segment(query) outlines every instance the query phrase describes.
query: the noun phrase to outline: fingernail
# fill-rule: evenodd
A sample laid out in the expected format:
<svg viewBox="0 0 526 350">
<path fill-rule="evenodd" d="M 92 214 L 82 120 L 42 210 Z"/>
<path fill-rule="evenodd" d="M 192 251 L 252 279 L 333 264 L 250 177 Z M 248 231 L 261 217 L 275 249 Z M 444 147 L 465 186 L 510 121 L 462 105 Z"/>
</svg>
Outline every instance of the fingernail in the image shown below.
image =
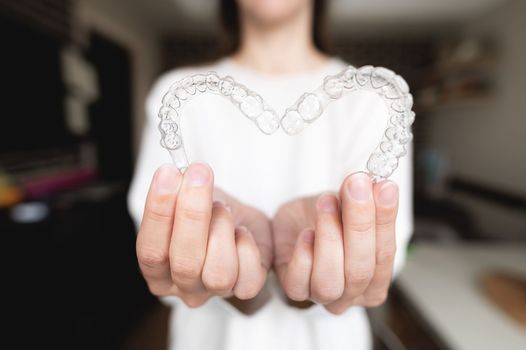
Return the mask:
<svg viewBox="0 0 526 350">
<path fill-rule="evenodd" d="M 208 183 L 210 176 L 210 171 L 206 165 L 196 163 L 191 165 L 186 172 L 184 176 L 188 176 L 189 183 L 191 186 L 198 187 L 203 186 Z"/>
<path fill-rule="evenodd" d="M 314 234 L 314 230 L 310 229 L 308 229 L 303 232 L 303 236 L 302 237 L 304 242 L 309 244 L 314 242 L 315 235 Z"/>
<path fill-rule="evenodd" d="M 244 226 L 237 226 L 235 230 L 235 236 L 246 234 L 248 233 L 248 229 Z"/>
<path fill-rule="evenodd" d="M 394 183 L 390 181 L 387 181 L 382 184 L 381 185 L 380 190 L 378 196 L 378 200 L 380 205 L 386 207 L 390 207 L 395 205 L 398 197 L 398 186 Z"/>
<path fill-rule="evenodd" d="M 372 185 L 370 177 L 364 173 L 357 173 L 352 175 L 351 175 L 350 179 L 347 183 L 347 188 L 352 199 L 359 201 L 366 201 L 371 199 L 372 191 Z"/>
<path fill-rule="evenodd" d="M 216 200 L 213 202 L 213 206 L 218 206 L 223 208 L 230 212 L 231 212 L 231 208 L 225 201 L 218 199 L 220 200 Z"/>
<path fill-rule="evenodd" d="M 333 195 L 329 194 L 322 194 L 319 198 L 317 202 L 318 211 L 319 210 L 322 212 L 328 213 L 332 213 L 336 212 L 338 208 L 337 207 L 336 199 Z"/>
<path fill-rule="evenodd" d="M 177 192 L 179 185 L 179 178 L 180 174 L 178 168 L 171 164 L 165 164 L 160 167 L 157 171 L 155 178 L 155 190 L 160 194 L 171 194 Z"/>
</svg>

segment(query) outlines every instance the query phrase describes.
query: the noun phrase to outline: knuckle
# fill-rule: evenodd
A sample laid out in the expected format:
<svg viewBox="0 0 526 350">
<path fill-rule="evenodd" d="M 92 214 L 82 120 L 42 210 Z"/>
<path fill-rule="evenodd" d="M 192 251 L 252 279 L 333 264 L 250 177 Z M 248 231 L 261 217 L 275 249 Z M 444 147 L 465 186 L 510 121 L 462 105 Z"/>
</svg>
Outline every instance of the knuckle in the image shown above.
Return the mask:
<svg viewBox="0 0 526 350">
<path fill-rule="evenodd" d="M 376 264 L 380 266 L 383 266 L 392 264 L 394 260 L 396 252 L 396 246 L 394 245 L 392 246 L 384 247 L 380 249 L 379 250 L 376 255 Z"/>
<path fill-rule="evenodd" d="M 385 291 L 386 292 L 375 293 L 375 295 L 367 297 L 366 300 L 366 307 L 376 307 L 381 305 L 385 303 L 387 299 L 388 295 L 389 294 Z"/>
<path fill-rule="evenodd" d="M 245 286 L 237 288 L 235 288 L 234 295 L 239 299 L 243 300 L 247 300 L 255 298 L 259 292 L 259 291 L 255 286 L 251 285 L 249 286 Z"/>
<path fill-rule="evenodd" d="M 346 305 L 344 306 L 330 307 L 326 309 L 332 314 L 338 316 L 343 314 L 343 313 L 350 307 Z"/>
<path fill-rule="evenodd" d="M 294 261 L 294 265 L 292 266 L 289 264 L 288 270 L 290 274 L 299 275 L 299 276 L 303 276 L 303 278 L 308 278 L 308 276 L 310 276 L 312 272 L 313 262 L 311 257 L 303 255 L 301 255 L 296 257 Z"/>
<path fill-rule="evenodd" d="M 374 226 L 374 220 L 370 219 L 372 220 L 367 220 L 360 222 L 352 222 L 348 223 L 348 229 L 352 232 L 362 234 L 371 232 Z"/>
<path fill-rule="evenodd" d="M 236 280 L 233 274 L 227 273 L 209 273 L 205 270 L 203 273 L 203 283 L 208 290 L 213 293 L 218 293 L 230 291 L 234 287 Z"/>
<path fill-rule="evenodd" d="M 198 260 L 194 259 L 187 259 L 175 258 L 171 263 L 171 272 L 174 279 L 191 280 L 199 278 L 201 273 L 201 264 Z"/>
<path fill-rule="evenodd" d="M 284 289 L 286 294 L 289 299 L 296 301 L 304 301 L 308 299 L 309 297 L 309 293 L 308 288 L 304 288 L 298 284 L 297 283 L 293 283 L 286 281 L 285 284 Z"/>
<path fill-rule="evenodd" d="M 358 286 L 360 287 L 368 285 L 373 276 L 373 270 L 368 267 L 356 267 L 350 268 L 346 271 L 346 279 L 350 285 L 354 286 Z"/>
<path fill-rule="evenodd" d="M 148 283 L 148 288 L 151 294 L 160 297 L 169 295 L 169 291 L 164 287 L 163 287 L 156 283 Z"/>
<path fill-rule="evenodd" d="M 327 242 L 339 242 L 342 240 L 342 236 L 341 232 L 334 228 L 329 229 L 325 230 L 322 227 L 321 233 L 318 237 Z"/>
<path fill-rule="evenodd" d="M 327 285 L 323 286 L 312 286 L 312 293 L 315 299 L 319 300 L 325 303 L 334 301 L 338 299 L 342 296 L 343 292 L 343 288 L 333 285 Z"/>
<path fill-rule="evenodd" d="M 221 217 L 230 216 L 230 212 L 228 208 L 229 208 L 228 204 L 227 204 L 223 202 L 217 202 L 217 201 L 213 203 L 213 205 L 212 209 L 214 217 L 216 216 Z"/>
<path fill-rule="evenodd" d="M 389 230 L 394 230 L 395 224 L 395 220 L 396 218 L 393 211 L 392 213 L 380 213 L 380 215 L 377 215 L 376 222 L 376 227 L 380 230 L 388 231 Z"/>
<path fill-rule="evenodd" d="M 178 210 L 179 213 L 182 219 L 187 221 L 196 222 L 202 222 L 208 220 L 208 214 L 206 211 L 198 209 L 193 208 L 183 207 Z"/>
<path fill-rule="evenodd" d="M 214 211 L 213 215 L 212 216 L 210 224 L 211 228 L 220 227 L 228 227 L 232 229 L 233 231 L 233 225 L 231 217 L 225 209 L 224 212 L 219 213 Z"/>
<path fill-rule="evenodd" d="M 150 205 L 144 212 L 144 219 L 162 224 L 169 224 L 172 222 L 173 218 L 172 213 L 168 213 L 163 211 L 160 205 L 154 204 L 156 205 Z"/>
<path fill-rule="evenodd" d="M 162 265 L 167 264 L 169 259 L 167 252 L 161 250 L 155 249 L 150 249 L 143 247 L 139 246 L 137 249 L 137 256 L 140 263 L 148 267 L 156 267 Z"/>
<path fill-rule="evenodd" d="M 193 309 L 197 308 L 201 306 L 206 302 L 206 298 L 199 297 L 191 295 L 190 296 L 186 296 L 181 298 L 181 299 L 185 304 L 188 307 L 192 309 Z"/>
<path fill-rule="evenodd" d="M 285 292 L 288 298 L 294 301 L 298 301 L 298 302 L 307 300 L 309 296 L 308 292 L 306 292 L 300 289 L 294 288 L 289 288 L 285 290 Z"/>
</svg>

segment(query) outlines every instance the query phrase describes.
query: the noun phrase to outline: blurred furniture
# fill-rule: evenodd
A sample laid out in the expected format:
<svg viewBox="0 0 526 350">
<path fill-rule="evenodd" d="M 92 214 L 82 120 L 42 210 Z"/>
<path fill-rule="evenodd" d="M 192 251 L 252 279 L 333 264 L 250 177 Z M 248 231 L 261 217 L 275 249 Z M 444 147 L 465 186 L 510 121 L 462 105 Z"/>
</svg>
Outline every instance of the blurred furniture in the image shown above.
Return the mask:
<svg viewBox="0 0 526 350">
<path fill-rule="evenodd" d="M 5 173 L 23 188 L 26 181 L 86 168 L 96 172 L 100 180 L 129 182 L 132 174 L 132 95 L 133 83 L 132 79 L 133 57 L 127 48 L 99 33 L 90 31 L 86 48 L 57 36 L 54 32 L 37 27 L 23 16 L 0 11 L 0 36 L 3 52 L 2 63 L 0 67 L 1 85 L 5 90 L 2 107 L 2 126 L 0 130 L 0 173 Z M 80 71 L 68 66 L 62 57 L 72 47 L 91 69 L 96 99 L 85 104 L 75 104 L 76 108 L 65 108 L 74 100 L 72 96 L 82 95 L 70 84 L 66 84 L 67 76 L 74 76 L 81 81 L 89 78 Z"/>
<path fill-rule="evenodd" d="M 488 272 L 503 271 L 519 276 L 526 276 L 526 245 L 494 243 L 447 244 L 441 245 L 426 243 L 421 243 L 416 245 L 409 255 L 406 267 L 398 278 L 395 289 L 401 296 L 406 308 L 410 309 L 431 337 L 435 339 L 439 349 L 471 350 L 500 349 L 513 350 L 526 349 L 526 329 L 514 318 L 508 315 L 494 302 L 484 287 L 484 278 Z"/>
<path fill-rule="evenodd" d="M 393 330 L 389 324 L 385 312 L 386 306 L 385 305 L 375 308 L 368 308 L 367 313 L 371 329 L 373 341 L 373 350 L 409 350 Z"/>
<path fill-rule="evenodd" d="M 127 189 L 132 173 L 132 80 L 133 58 L 128 48 L 100 34 L 91 32 L 84 47 L 70 38 L 71 26 L 70 1 L 49 0 L 44 3 L 33 0 L 15 1 L 0 4 L 0 35 L 2 39 L 3 59 L 0 67 L 1 85 L 5 91 L 2 102 L 2 126 L 0 130 L 0 180 L 10 192 L 4 193 L 6 205 L 0 209 L 0 229 L 2 244 L 4 301 L 3 314 L 8 323 L 4 344 L 12 344 L 13 348 L 106 349 L 125 348 L 131 333 L 136 330 L 145 316 L 159 305 L 158 300 L 150 294 L 138 269 L 135 253 L 135 228 L 126 208 Z M 76 93 L 64 80 L 63 50 L 73 46 L 96 72 L 98 97 L 84 113 L 76 114 L 65 108 L 67 98 Z M 71 120 L 79 120 L 79 115 L 86 116 L 81 129 L 72 127 Z M 83 75 L 74 74 L 81 80 Z"/>
<path fill-rule="evenodd" d="M 126 208 L 126 187 L 116 184 L 104 184 L 100 183 L 55 195 L 41 202 L 25 203 L 25 214 L 19 211 L 20 205 L 11 209 L 0 209 L 0 216 L 3 252 L 2 256 L 8 263 L 3 266 L 5 285 L 4 301 L 10 306 L 2 311 L 9 322 L 9 331 L 5 336 L 12 337 L 14 348 L 95 349 L 117 349 L 127 342 L 130 334 L 141 324 L 143 319 L 158 302 L 149 292 L 138 268 L 135 253 L 135 228 Z M 36 205 L 48 208 L 43 215 L 31 215 L 28 208 Z"/>
<path fill-rule="evenodd" d="M 512 274 L 508 272 L 494 271 L 496 272 L 488 272 L 482 279 L 483 288 L 485 292 L 495 305 L 499 307 L 504 312 L 518 322 L 526 329 L 526 276 L 520 276 Z"/>
<path fill-rule="evenodd" d="M 483 37 L 476 38 L 450 39 L 437 43 L 434 63 L 428 70 L 424 76 L 422 89 L 420 93 L 420 105 L 424 110 L 433 111 L 455 108 L 485 106 L 494 98 L 496 67 L 498 55 L 498 49 L 491 38 Z"/>
<path fill-rule="evenodd" d="M 415 207 L 415 231 L 414 240 L 432 240 L 436 242 L 442 242 L 474 239 L 479 238 L 478 234 L 475 230 L 474 220 L 470 212 L 460 205 L 447 198 L 437 198 L 432 196 L 415 193 L 415 203 L 419 203 Z"/>
</svg>

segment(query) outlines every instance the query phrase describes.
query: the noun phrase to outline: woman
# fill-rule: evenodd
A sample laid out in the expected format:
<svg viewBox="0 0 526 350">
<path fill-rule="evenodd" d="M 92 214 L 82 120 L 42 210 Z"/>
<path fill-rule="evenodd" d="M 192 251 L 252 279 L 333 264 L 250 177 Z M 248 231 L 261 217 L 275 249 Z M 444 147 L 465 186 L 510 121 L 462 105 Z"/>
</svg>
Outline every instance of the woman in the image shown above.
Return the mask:
<svg viewBox="0 0 526 350">
<path fill-rule="evenodd" d="M 364 169 L 368 157 L 378 141 L 386 123 L 385 108 L 378 97 L 365 93 L 356 93 L 330 106 L 322 117 L 299 135 L 291 137 L 279 132 L 271 136 L 263 135 L 232 106 L 219 97 L 203 95 L 185 107 L 183 125 L 186 148 L 191 160 L 208 163 L 192 163 L 183 175 L 172 165 L 159 165 L 171 162 L 167 152 L 160 147 L 156 116 L 162 96 L 171 84 L 187 75 L 214 70 L 221 76 L 230 75 L 261 95 L 278 113 L 282 112 L 304 92 L 317 88 L 326 75 L 339 73 L 347 64 L 322 52 L 319 39 L 321 1 L 297 0 L 224 0 L 221 4 L 231 18 L 229 29 L 237 46 L 231 55 L 207 66 L 179 69 L 167 73 L 157 81 L 147 101 L 148 123 L 145 129 L 136 171 L 130 194 L 130 209 L 140 226 L 137 242 L 137 251 L 140 267 L 151 291 L 174 306 L 171 318 L 171 348 L 183 349 L 371 349 L 371 339 L 364 308 L 380 305 L 385 299 L 392 275 L 400 269 L 411 228 L 411 157 L 403 158 L 391 181 L 372 183 L 367 174 L 355 171 Z"/>
</svg>

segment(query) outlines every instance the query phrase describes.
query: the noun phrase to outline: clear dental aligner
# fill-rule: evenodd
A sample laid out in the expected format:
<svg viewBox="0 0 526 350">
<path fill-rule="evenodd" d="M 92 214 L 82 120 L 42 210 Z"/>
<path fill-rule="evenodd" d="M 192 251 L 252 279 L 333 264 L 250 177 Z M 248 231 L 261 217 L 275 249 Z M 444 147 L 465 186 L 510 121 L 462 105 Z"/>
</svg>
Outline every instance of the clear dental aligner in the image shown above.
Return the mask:
<svg viewBox="0 0 526 350">
<path fill-rule="evenodd" d="M 231 102 L 264 133 L 269 135 L 275 132 L 281 127 L 287 134 L 292 135 L 300 133 L 306 125 L 313 122 L 322 115 L 325 108 L 328 104 L 351 92 L 359 90 L 369 90 L 379 95 L 386 104 L 389 115 L 387 126 L 380 142 L 371 154 L 367 163 L 367 169 L 375 179 L 388 178 L 398 166 L 398 160 L 407 153 L 406 147 L 412 139 L 410 127 L 416 115 L 412 110 L 413 98 L 409 91 L 409 87 L 403 78 L 392 71 L 382 67 L 364 66 L 360 68 L 349 66 L 338 74 L 327 76 L 321 86 L 314 91 L 303 94 L 294 105 L 287 109 L 281 118 L 265 102 L 259 95 L 236 81 L 230 76 L 221 77 L 215 72 L 188 76 L 174 83 L 162 99 L 162 106 L 159 111 L 161 139 L 161 145 L 168 150 L 176 166 L 183 171 L 189 165 L 184 146 L 180 126 L 181 110 L 192 97 L 201 93 L 210 92 L 223 96 Z"/>
</svg>

